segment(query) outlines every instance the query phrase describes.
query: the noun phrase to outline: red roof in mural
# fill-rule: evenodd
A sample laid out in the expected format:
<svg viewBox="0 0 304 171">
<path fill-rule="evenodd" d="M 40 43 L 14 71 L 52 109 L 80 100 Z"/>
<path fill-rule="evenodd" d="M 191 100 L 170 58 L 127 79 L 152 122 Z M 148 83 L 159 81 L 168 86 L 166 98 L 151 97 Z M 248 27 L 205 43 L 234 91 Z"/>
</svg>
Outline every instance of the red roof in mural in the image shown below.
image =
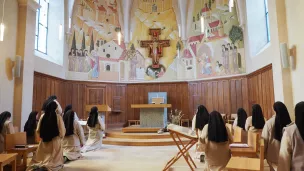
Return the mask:
<svg viewBox="0 0 304 171">
<path fill-rule="evenodd" d="M 196 49 L 196 44 L 192 44 L 191 46 L 190 44 L 191 49 L 193 52 L 196 57 L 197 55 L 197 50 L 196 52 L 197 47 Z"/>
<path fill-rule="evenodd" d="M 183 58 L 193 58 L 193 57 L 190 52 L 189 49 L 185 49 L 183 53 Z"/>
<path fill-rule="evenodd" d="M 205 7 L 202 9 L 202 13 L 204 13 L 209 11 L 211 10 L 207 7 Z"/>
<path fill-rule="evenodd" d="M 98 5 L 98 10 L 101 11 L 107 12 L 106 11 L 106 10 L 103 6 L 103 5 L 99 6 Z"/>
<path fill-rule="evenodd" d="M 193 36 L 189 38 L 189 43 L 198 41 L 201 42 L 204 36 L 204 34 L 201 34 L 197 36 Z"/>
<path fill-rule="evenodd" d="M 218 31 L 214 32 L 211 33 L 215 36 L 209 37 L 208 36 L 208 40 L 211 40 L 209 41 L 219 39 L 224 37 L 226 36 L 220 36 Z"/>
<path fill-rule="evenodd" d="M 218 26 L 220 22 L 220 20 L 219 20 L 209 23 L 210 28 L 213 28 Z"/>
</svg>

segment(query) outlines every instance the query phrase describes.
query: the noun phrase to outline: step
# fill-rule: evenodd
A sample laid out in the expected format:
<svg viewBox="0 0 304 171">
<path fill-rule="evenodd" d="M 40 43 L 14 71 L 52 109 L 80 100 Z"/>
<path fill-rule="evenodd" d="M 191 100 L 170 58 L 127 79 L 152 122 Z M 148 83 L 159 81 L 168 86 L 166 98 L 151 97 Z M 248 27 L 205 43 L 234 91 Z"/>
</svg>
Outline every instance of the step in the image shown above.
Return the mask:
<svg viewBox="0 0 304 171">
<path fill-rule="evenodd" d="M 108 137 L 104 139 L 103 140 L 103 144 L 113 145 L 130 146 L 162 146 L 175 145 L 175 143 L 172 138 L 153 139 L 134 139 L 118 138 L 114 138 Z M 185 144 L 189 142 L 189 140 L 184 138 L 181 138 L 182 143 Z"/>
<path fill-rule="evenodd" d="M 158 139 L 171 138 L 170 134 L 168 132 L 160 134 L 154 133 L 130 133 L 114 132 L 108 132 L 106 133 L 107 137 L 113 138 L 117 138 L 134 139 Z"/>
</svg>

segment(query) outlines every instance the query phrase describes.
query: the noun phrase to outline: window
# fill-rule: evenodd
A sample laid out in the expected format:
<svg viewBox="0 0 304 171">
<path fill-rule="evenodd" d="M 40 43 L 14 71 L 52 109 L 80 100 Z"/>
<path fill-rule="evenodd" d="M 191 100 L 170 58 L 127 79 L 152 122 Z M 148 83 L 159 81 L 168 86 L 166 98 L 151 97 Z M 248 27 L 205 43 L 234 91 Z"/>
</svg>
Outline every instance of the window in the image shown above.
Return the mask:
<svg viewBox="0 0 304 171">
<path fill-rule="evenodd" d="M 157 12 L 157 6 L 158 5 L 154 4 L 152 6 L 152 12 Z"/>
<path fill-rule="evenodd" d="M 107 64 L 106 67 L 106 71 L 110 71 L 110 67 L 111 68 L 109 64 Z"/>
<path fill-rule="evenodd" d="M 250 55 L 253 57 L 260 53 L 264 48 L 270 41 L 270 27 L 269 20 L 268 5 L 267 0 L 247 0 L 246 2 L 247 14 L 247 22 L 249 39 Z"/>
<path fill-rule="evenodd" d="M 37 0 L 37 1 L 41 6 L 41 8 L 37 10 L 36 27 L 36 31 L 35 50 L 36 50 L 42 53 L 47 54 L 47 45 L 48 27 L 48 22 L 49 4 L 48 0 Z"/>
<path fill-rule="evenodd" d="M 117 47 L 115 47 L 115 50 L 117 50 Z"/>
<path fill-rule="evenodd" d="M 103 52 L 105 52 L 105 49 L 103 49 Z"/>
</svg>

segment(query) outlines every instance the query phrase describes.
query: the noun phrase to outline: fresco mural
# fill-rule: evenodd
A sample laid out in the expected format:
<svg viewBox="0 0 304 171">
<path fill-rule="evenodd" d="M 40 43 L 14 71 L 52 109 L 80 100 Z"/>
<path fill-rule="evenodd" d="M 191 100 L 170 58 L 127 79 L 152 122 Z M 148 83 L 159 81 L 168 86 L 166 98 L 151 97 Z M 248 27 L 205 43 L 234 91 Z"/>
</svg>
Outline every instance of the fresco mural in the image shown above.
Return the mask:
<svg viewBox="0 0 304 171">
<path fill-rule="evenodd" d="M 218 76 L 246 73 L 245 64 L 243 34 L 243 30 L 239 27 L 239 23 L 235 5 L 230 12 L 228 5 L 229 0 L 195 0 L 192 20 L 190 34 L 187 47 L 184 51 L 183 60 L 188 67 L 192 69 L 192 60 L 196 58 L 196 70 L 197 78 L 213 77 Z M 201 33 L 201 16 L 203 16 L 205 25 L 204 33 Z"/>
</svg>

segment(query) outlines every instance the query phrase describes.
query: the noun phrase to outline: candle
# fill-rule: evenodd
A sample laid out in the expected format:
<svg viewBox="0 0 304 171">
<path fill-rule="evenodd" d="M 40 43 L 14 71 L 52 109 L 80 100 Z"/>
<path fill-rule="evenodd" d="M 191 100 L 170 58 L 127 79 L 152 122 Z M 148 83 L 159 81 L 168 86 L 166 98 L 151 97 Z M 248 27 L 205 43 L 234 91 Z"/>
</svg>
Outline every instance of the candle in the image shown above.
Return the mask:
<svg viewBox="0 0 304 171">
<path fill-rule="evenodd" d="M 181 36 L 181 29 L 179 24 L 178 26 L 178 32 L 180 38 Z"/>
</svg>

